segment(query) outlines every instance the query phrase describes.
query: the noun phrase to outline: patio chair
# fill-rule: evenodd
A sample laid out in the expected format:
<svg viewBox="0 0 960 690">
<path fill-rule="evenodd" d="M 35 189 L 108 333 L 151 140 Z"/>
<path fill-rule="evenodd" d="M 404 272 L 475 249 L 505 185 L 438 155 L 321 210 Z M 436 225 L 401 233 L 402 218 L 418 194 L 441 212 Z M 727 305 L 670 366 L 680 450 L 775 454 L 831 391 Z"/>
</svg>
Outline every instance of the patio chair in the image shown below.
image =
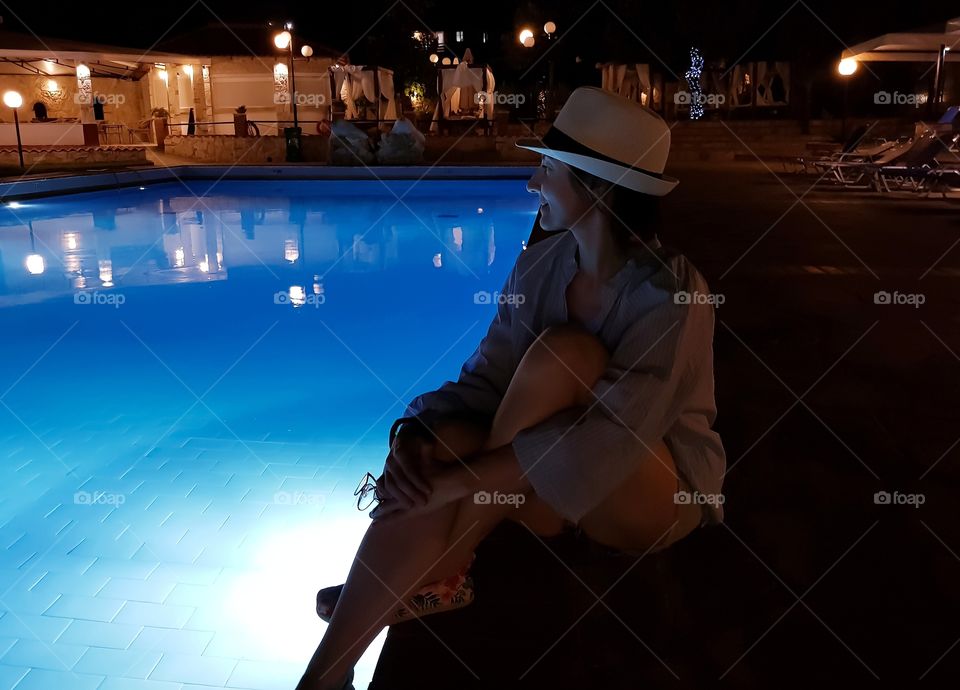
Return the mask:
<svg viewBox="0 0 960 690">
<path fill-rule="evenodd" d="M 151 117 L 138 122 L 136 127 L 127 127 L 128 140 L 132 143 L 152 143 L 152 136 Z"/>
<path fill-rule="evenodd" d="M 846 160 L 851 162 L 868 159 L 893 146 L 894 142 L 889 142 L 881 137 L 872 137 L 868 139 L 867 136 L 876 123 L 862 124 L 854 129 L 838 151 L 834 151 L 827 154 L 814 157 L 801 156 L 796 159 L 796 163 L 801 167 L 803 173 L 810 173 L 812 167 L 814 172 L 823 173 L 823 167 L 833 162 Z"/>
<path fill-rule="evenodd" d="M 944 133 L 946 134 L 931 134 L 920 139 L 919 143 L 892 164 L 877 166 L 871 171 L 875 187 L 879 191 L 889 192 L 898 190 L 923 191 L 930 179 L 930 174 L 941 166 L 936 157 L 955 146 L 960 134 Z"/>
<path fill-rule="evenodd" d="M 940 194 L 943 198 L 947 198 L 947 194 L 960 188 L 960 167 L 943 167 L 939 168 L 931 169 L 925 177 L 920 183 L 915 191 L 924 193 L 925 197 L 931 194 Z"/>
<path fill-rule="evenodd" d="M 873 184 L 872 174 L 876 166 L 893 164 L 910 151 L 918 143 L 914 138 L 899 142 L 886 142 L 846 154 L 839 154 L 835 159 L 824 159 L 811 164 L 820 175 L 818 182 L 822 181 L 848 188 L 870 188 Z"/>
</svg>

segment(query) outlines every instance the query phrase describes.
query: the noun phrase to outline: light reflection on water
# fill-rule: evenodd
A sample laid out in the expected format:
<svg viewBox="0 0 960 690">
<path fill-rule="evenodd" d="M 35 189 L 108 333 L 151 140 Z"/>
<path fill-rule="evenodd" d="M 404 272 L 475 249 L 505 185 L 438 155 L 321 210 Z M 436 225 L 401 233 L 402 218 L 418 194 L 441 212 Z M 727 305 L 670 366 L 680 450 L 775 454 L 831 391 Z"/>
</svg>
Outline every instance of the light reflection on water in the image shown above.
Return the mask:
<svg viewBox="0 0 960 690">
<path fill-rule="evenodd" d="M 292 676 L 314 648 L 323 627 L 311 613 L 317 587 L 342 581 L 368 518 L 355 508 L 353 490 L 364 471 L 382 467 L 387 429 L 412 397 L 453 377 L 485 333 L 495 307 L 474 295 L 499 289 L 532 226 L 537 201 L 517 181 L 319 182 L 232 181 L 215 184 L 169 184 L 35 200 L 0 208 L 0 477 L 0 535 L 18 549 L 0 550 L 0 569 L 24 569 L 23 583 L 76 568 L 82 559 L 157 564 L 176 573 L 160 601 L 170 615 L 190 615 L 185 628 L 213 634 L 203 653 L 208 657 L 289 662 L 271 671 L 276 678 Z M 38 594 L 12 588 L 2 602 L 18 615 L 39 615 Z M 357 687 L 365 687 L 380 647 L 377 642 L 357 670 Z M 118 497 L 112 505 L 78 504 L 78 491 Z M 193 683 L 189 662 L 181 676 L 161 663 L 160 672 Z M 154 626 L 130 613 L 128 623 Z M 124 581 L 121 566 L 105 573 Z"/>
</svg>

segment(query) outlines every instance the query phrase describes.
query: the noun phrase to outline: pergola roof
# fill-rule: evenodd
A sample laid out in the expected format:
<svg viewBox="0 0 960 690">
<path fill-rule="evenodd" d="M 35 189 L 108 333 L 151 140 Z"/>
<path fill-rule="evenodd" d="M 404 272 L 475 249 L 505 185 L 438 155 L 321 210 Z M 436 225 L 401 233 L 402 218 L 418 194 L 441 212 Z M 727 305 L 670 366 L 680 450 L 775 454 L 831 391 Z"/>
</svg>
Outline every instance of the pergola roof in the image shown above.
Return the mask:
<svg viewBox="0 0 960 690">
<path fill-rule="evenodd" d="M 156 63 L 191 64 L 210 64 L 210 56 L 145 50 L 45 37 L 9 31 L 0 31 L 0 75 L 62 76 L 75 74 L 76 64 L 82 62 L 88 65 L 93 76 L 138 79 Z"/>
<path fill-rule="evenodd" d="M 960 44 L 960 18 L 954 18 L 943 24 L 907 33 L 891 33 L 882 35 L 850 47 L 842 52 L 841 59 L 853 58 L 859 61 L 870 61 L 935 62 L 942 45 L 949 49 L 944 59 L 949 62 L 960 62 L 960 49 L 954 54 L 950 49 Z"/>
</svg>

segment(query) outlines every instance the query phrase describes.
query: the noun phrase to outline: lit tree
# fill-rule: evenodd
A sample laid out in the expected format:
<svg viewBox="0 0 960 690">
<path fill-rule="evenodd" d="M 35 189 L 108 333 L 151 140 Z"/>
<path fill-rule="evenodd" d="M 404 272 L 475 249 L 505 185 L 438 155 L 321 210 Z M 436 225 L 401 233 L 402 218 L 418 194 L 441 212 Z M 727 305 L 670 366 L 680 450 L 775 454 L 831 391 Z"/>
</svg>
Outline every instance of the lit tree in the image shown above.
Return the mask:
<svg viewBox="0 0 960 690">
<path fill-rule="evenodd" d="M 695 120 L 703 116 L 704 112 L 703 95 L 701 82 L 701 78 L 704 62 L 703 58 L 696 47 L 691 47 L 690 52 L 690 66 L 684 75 L 688 85 L 689 101 L 689 109 L 690 119 Z"/>
</svg>

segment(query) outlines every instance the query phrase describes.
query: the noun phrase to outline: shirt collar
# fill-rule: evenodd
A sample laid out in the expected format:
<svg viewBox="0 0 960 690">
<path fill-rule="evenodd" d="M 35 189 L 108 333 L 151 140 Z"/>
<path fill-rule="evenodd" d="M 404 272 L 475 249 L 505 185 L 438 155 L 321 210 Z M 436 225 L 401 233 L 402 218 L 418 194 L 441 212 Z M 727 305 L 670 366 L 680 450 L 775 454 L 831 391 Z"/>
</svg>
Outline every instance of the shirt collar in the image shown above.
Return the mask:
<svg viewBox="0 0 960 690">
<path fill-rule="evenodd" d="M 656 235 L 652 239 L 642 244 L 637 256 L 629 258 L 615 275 L 610 278 L 603 286 L 605 292 L 611 290 L 618 292 L 622 286 L 631 276 L 637 267 L 653 262 L 662 262 L 660 254 L 663 247 Z M 563 253 L 563 271 L 567 285 L 579 269 L 577 260 L 578 242 L 572 232 L 568 230 L 564 239 L 567 244 Z"/>
<path fill-rule="evenodd" d="M 653 268 L 652 264 L 663 260 L 658 257 L 663 247 L 655 236 L 652 240 L 646 242 L 638 256 L 629 258 L 615 275 L 610 278 L 601 288 L 601 309 L 595 323 L 588 325 L 594 332 L 598 332 L 608 317 L 624 287 L 637 273 L 638 268 L 643 267 L 648 269 Z M 578 248 L 578 242 L 572 232 L 568 230 L 567 235 L 563 240 L 567 243 L 563 253 L 563 264 L 562 271 L 564 292 L 579 269 L 576 256 Z M 643 271 L 647 275 L 654 271 Z"/>
</svg>

